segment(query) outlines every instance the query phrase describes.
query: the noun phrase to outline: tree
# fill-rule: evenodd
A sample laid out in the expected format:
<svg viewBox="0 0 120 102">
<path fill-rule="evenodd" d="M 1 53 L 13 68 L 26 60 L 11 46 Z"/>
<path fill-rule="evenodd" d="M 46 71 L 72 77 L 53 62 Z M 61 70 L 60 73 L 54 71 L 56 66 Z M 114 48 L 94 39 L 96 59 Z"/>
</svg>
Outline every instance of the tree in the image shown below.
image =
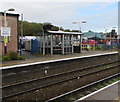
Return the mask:
<svg viewBox="0 0 120 102">
<path fill-rule="evenodd" d="M 67 32 L 71 32 L 71 30 L 70 29 L 66 29 L 63 31 Z"/>
<path fill-rule="evenodd" d="M 52 29 L 53 25 L 51 23 L 47 22 L 43 24 L 43 28 L 45 31 L 50 30 Z"/>
<path fill-rule="evenodd" d="M 40 33 L 41 35 L 44 29 L 45 32 L 49 30 L 56 31 L 60 30 L 64 31 L 68 31 L 68 32 L 72 30 L 66 29 L 65 30 L 61 27 L 55 26 L 48 22 L 42 23 L 44 24 L 40 23 L 32 22 L 24 21 L 20 22 L 22 21 L 19 21 L 19 26 L 18 24 L 19 29 L 18 30 L 20 36 L 21 34 L 21 23 L 23 26 L 23 36 L 38 36 Z"/>
<path fill-rule="evenodd" d="M 79 30 L 72 30 L 72 32 L 79 32 Z"/>
<path fill-rule="evenodd" d="M 59 27 L 59 30 L 63 31 L 64 29 L 61 27 Z"/>
<path fill-rule="evenodd" d="M 7 10 L 9 11 L 15 11 L 15 9 L 11 8 L 9 9 Z"/>
<path fill-rule="evenodd" d="M 26 36 L 35 36 L 40 32 L 42 32 L 42 24 L 40 23 L 31 22 L 23 21 L 24 22 L 19 21 L 19 34 L 21 34 L 20 30 L 21 28 L 20 24 L 23 23 L 23 35 Z"/>
<path fill-rule="evenodd" d="M 58 31 L 59 29 L 59 27 L 55 26 L 54 26 L 50 29 L 53 31 Z"/>
</svg>

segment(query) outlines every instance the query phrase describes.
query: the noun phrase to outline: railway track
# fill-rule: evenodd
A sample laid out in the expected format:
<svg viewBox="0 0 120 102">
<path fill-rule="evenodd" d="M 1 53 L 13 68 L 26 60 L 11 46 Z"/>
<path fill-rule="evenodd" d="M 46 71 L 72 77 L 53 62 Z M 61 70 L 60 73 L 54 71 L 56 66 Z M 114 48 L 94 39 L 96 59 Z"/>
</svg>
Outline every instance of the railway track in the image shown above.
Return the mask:
<svg viewBox="0 0 120 102">
<path fill-rule="evenodd" d="M 76 102 L 80 102 L 78 101 L 82 102 L 80 100 L 82 99 L 79 99 L 89 94 L 91 94 L 91 93 L 96 91 L 108 85 L 113 83 L 114 82 L 118 81 L 119 83 L 120 79 L 120 73 L 117 73 L 117 74 L 107 77 L 95 82 L 89 84 L 84 86 L 71 91 L 60 95 L 56 97 L 50 99 L 44 102 L 55 102 L 67 101 L 70 102 L 68 101 L 72 102 L 70 101 L 74 102 L 72 101 Z"/>
<path fill-rule="evenodd" d="M 87 58 L 81 57 L 67 59 L 63 60 L 63 59 L 55 61 L 49 61 L 42 63 L 40 63 L 40 62 L 34 65 L 35 64 L 25 65 L 20 65 L 20 66 L 18 65 L 17 67 L 13 66 L 13 68 L 3 68 L 2 73 L 2 83 L 3 85 L 7 85 L 16 83 L 25 81 L 38 78 L 47 76 L 60 73 L 65 72 L 79 69 L 84 68 L 88 66 L 102 64 L 102 63 L 106 63 L 118 60 L 117 54 L 111 54 L 113 55 L 109 54 L 111 55 L 107 55 L 95 56 L 91 57 L 91 56 Z M 47 73 L 44 72 L 48 71 L 47 72 Z"/>
<path fill-rule="evenodd" d="M 20 72 L 22 74 L 18 74 L 20 73 L 14 75 L 14 73 L 10 73 L 8 77 L 7 75 L 6 79 L 4 75 L 2 77 L 2 85 L 4 86 L 12 84 L 13 84 L 17 83 L 15 84 L 22 82 L 20 83 L 30 80 L 32 80 L 48 76 L 51 76 L 56 75 L 62 73 L 68 73 L 68 71 L 69 70 L 69 71 L 70 72 L 74 72 L 72 71 L 76 72 L 80 70 L 80 71 L 86 69 L 90 68 L 89 67 L 85 67 L 80 65 L 79 64 L 78 62 L 77 66 L 75 66 L 76 67 L 78 68 L 75 68 L 71 69 L 70 68 L 72 66 L 73 67 L 75 67 L 73 66 L 72 65 L 69 67 L 68 65 L 68 67 L 69 69 L 68 68 L 68 70 L 65 70 L 60 71 L 53 69 L 55 70 L 51 70 L 45 69 L 41 71 L 40 69 L 40 71 L 38 70 L 34 69 L 32 73 L 28 71 Z M 91 67 L 95 68 L 93 67 L 96 66 L 95 67 L 103 65 L 106 63 L 101 63 L 99 65 L 94 65 L 93 63 Z M 116 62 L 118 61 L 113 61 L 113 62 L 109 62 L 109 64 L 112 63 L 111 64 L 115 62 Z M 61 67 L 66 67 L 64 65 L 58 68 L 61 69 Z M 44 72 L 47 71 L 47 73 Z M 28 77 L 29 76 L 29 78 L 25 78 Z M 35 70 L 35 73 L 34 71 Z"/>
<path fill-rule="evenodd" d="M 91 74 L 97 73 L 107 70 L 115 68 L 118 68 L 120 65 L 117 65 L 115 64 L 119 62 L 117 61 L 113 61 L 115 62 L 100 64 L 101 65 L 92 66 L 84 68 L 77 70 L 75 70 L 67 72 L 61 73 L 54 75 L 49 76 L 40 78 L 27 81 L 22 82 L 9 85 L 4 86 L 2 87 L 3 93 L 3 99 L 5 99 L 19 95 L 25 93 L 33 91 L 39 89 L 47 87 L 61 83 L 63 83 L 67 81 L 72 80 L 77 78 L 81 78 Z"/>
</svg>

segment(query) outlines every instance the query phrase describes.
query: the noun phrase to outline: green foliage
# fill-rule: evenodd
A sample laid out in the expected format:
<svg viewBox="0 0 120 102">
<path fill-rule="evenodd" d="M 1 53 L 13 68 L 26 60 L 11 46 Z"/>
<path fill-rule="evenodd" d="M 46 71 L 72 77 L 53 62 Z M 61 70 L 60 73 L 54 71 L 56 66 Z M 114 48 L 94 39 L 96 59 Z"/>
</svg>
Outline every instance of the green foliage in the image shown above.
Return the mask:
<svg viewBox="0 0 120 102">
<path fill-rule="evenodd" d="M 25 57 L 23 56 L 18 56 L 18 58 L 16 59 L 21 60 L 25 60 Z"/>
<path fill-rule="evenodd" d="M 18 54 L 15 52 L 11 52 L 9 56 L 10 56 L 11 60 L 17 60 L 18 58 Z"/>
<path fill-rule="evenodd" d="M 8 55 L 3 55 L 2 57 L 2 61 L 6 61 L 15 60 L 25 60 L 25 57 L 24 56 L 20 56 L 16 53 L 14 52 L 12 52 Z"/>
<path fill-rule="evenodd" d="M 15 9 L 14 8 L 10 8 L 10 9 L 7 10 L 9 11 L 15 11 Z"/>
<path fill-rule="evenodd" d="M 95 47 L 91 47 L 91 50 L 95 50 Z"/>
<path fill-rule="evenodd" d="M 64 31 L 63 27 L 59 27 L 59 30 Z"/>
<path fill-rule="evenodd" d="M 66 29 L 63 31 L 67 32 L 71 32 L 71 30 L 70 29 Z"/>
<path fill-rule="evenodd" d="M 55 26 L 54 26 L 50 29 L 53 31 L 58 31 L 59 29 L 59 27 Z"/>
<path fill-rule="evenodd" d="M 100 47 L 95 47 L 95 50 L 102 50 L 102 48 Z"/>
<path fill-rule="evenodd" d="M 72 32 L 81 32 L 78 30 L 72 30 Z"/>
<path fill-rule="evenodd" d="M 2 61 L 7 61 L 11 60 L 10 56 L 4 55 L 2 57 Z"/>
<path fill-rule="evenodd" d="M 43 29 L 46 30 L 44 31 L 51 30 L 53 26 L 52 24 L 47 22 L 48 23 L 44 23 L 43 25 Z"/>
<path fill-rule="evenodd" d="M 21 23 L 23 26 L 23 36 L 36 36 L 40 33 L 43 32 L 43 28 L 45 31 L 49 30 L 56 31 L 60 30 L 70 32 L 79 32 L 79 30 L 72 30 L 72 31 L 69 29 L 65 29 L 65 30 L 61 27 L 55 26 L 52 24 L 48 22 L 42 23 L 38 23 L 34 22 L 22 21 L 24 22 L 19 21 L 19 23 L 18 27 L 19 27 L 18 31 L 21 36 Z"/>
<path fill-rule="evenodd" d="M 36 23 L 32 22 L 32 23 L 25 21 L 23 23 L 23 32 L 24 36 L 35 36 L 37 33 L 42 32 L 42 24 L 40 23 Z"/>
<path fill-rule="evenodd" d="M 0 61 L 2 61 L 2 55 L 0 53 Z"/>
</svg>

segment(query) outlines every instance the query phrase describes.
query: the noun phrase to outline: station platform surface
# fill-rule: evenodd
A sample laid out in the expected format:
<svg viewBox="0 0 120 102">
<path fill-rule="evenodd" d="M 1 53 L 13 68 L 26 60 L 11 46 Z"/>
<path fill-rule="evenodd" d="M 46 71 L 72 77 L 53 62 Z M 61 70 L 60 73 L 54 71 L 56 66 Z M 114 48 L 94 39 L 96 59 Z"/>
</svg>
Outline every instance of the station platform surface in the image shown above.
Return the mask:
<svg viewBox="0 0 120 102">
<path fill-rule="evenodd" d="M 17 65 L 29 63 L 39 62 L 43 61 L 47 61 L 61 59 L 70 58 L 77 57 L 86 56 L 100 54 L 111 53 L 114 51 L 84 51 L 80 53 L 69 54 L 65 55 L 60 54 L 48 55 L 34 55 L 29 52 L 25 51 L 23 51 L 23 57 L 24 55 L 26 59 L 24 60 L 16 60 L 4 62 L 2 62 L 2 67 L 7 66 Z"/>
<path fill-rule="evenodd" d="M 108 86 L 101 89 L 95 92 L 91 93 L 91 94 L 84 97 L 78 100 L 77 102 L 85 101 L 86 100 L 90 100 L 90 102 L 91 102 L 92 99 L 93 101 L 94 102 L 96 100 L 100 101 L 101 102 L 102 101 L 103 102 L 107 101 L 105 102 L 108 102 L 108 100 L 111 102 L 120 102 L 120 89 L 119 91 L 120 87 L 120 81 L 114 83 L 110 85 L 108 85 Z"/>
</svg>

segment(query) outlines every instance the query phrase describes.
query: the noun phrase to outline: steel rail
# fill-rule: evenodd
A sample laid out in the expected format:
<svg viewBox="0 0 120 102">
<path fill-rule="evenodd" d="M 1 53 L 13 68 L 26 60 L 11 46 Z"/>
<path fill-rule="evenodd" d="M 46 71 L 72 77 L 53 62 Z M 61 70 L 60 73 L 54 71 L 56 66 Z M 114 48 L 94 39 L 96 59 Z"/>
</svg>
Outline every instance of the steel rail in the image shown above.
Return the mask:
<svg viewBox="0 0 120 102">
<path fill-rule="evenodd" d="M 115 74 L 113 75 L 102 79 L 94 82 L 81 87 L 74 90 L 68 92 L 55 97 L 50 99 L 44 102 L 52 102 L 63 97 L 65 97 L 70 94 L 74 94 L 74 93 L 84 89 L 95 85 L 108 80 L 115 77 L 120 76 L 120 73 Z"/>
<path fill-rule="evenodd" d="M 26 81 L 13 84 L 9 85 L 8 85 L 1 87 L 0 88 L 7 88 L 13 86 L 19 85 L 32 82 L 40 80 L 44 80 L 45 79 L 54 77 L 62 75 L 76 72 L 81 71 L 83 71 L 91 68 L 100 67 L 107 65 L 112 64 L 119 62 L 120 61 L 113 61 L 115 62 L 105 63 L 97 65 L 90 66 L 83 68 L 71 71 L 61 73 L 48 76 L 39 78 Z"/>
<path fill-rule="evenodd" d="M 75 79 L 79 77 L 81 78 L 82 77 L 92 74 L 96 73 L 107 70 L 118 67 L 119 66 L 120 66 L 120 65 L 119 65 L 111 67 L 110 67 L 96 71 L 88 73 L 83 75 L 77 76 L 73 78 L 71 78 L 64 80 L 53 83 L 51 83 L 47 85 L 41 86 L 36 88 L 32 88 L 28 90 L 16 93 L 3 97 L 3 99 L 7 98 L 18 95 L 28 92 L 32 91 L 43 88 L 47 87 L 61 83 L 71 80 Z"/>
</svg>

